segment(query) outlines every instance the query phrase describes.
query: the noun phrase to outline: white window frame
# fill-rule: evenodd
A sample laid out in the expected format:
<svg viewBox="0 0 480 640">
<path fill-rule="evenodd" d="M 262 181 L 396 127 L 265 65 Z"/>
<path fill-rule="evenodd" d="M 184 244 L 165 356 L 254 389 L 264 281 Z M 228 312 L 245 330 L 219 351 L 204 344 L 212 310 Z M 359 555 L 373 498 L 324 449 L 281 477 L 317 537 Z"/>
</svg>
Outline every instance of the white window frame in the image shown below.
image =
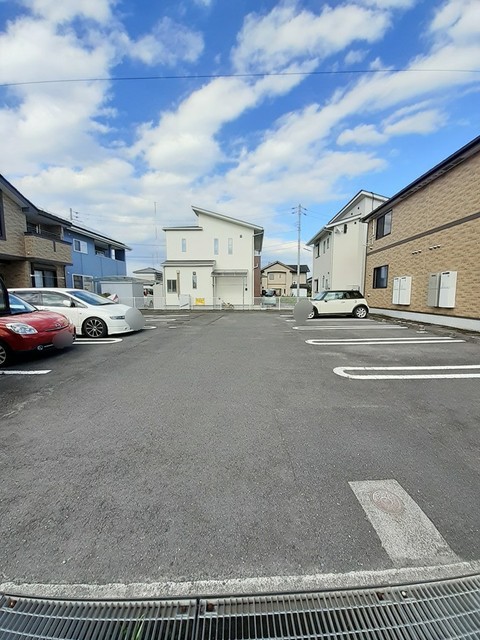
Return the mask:
<svg viewBox="0 0 480 640">
<path fill-rule="evenodd" d="M 214 241 L 214 255 L 219 255 L 219 240 L 218 238 L 214 238 L 213 243 Z"/>
<path fill-rule="evenodd" d="M 228 255 L 233 255 L 233 238 L 228 238 Z"/>
<path fill-rule="evenodd" d="M 186 253 L 187 251 L 187 242 L 186 238 L 182 238 L 181 241 L 181 251 L 182 253 Z"/>
<path fill-rule="evenodd" d="M 73 249 L 76 253 L 77 252 L 85 254 L 88 254 L 88 247 L 87 242 L 74 238 L 72 243 Z"/>
</svg>

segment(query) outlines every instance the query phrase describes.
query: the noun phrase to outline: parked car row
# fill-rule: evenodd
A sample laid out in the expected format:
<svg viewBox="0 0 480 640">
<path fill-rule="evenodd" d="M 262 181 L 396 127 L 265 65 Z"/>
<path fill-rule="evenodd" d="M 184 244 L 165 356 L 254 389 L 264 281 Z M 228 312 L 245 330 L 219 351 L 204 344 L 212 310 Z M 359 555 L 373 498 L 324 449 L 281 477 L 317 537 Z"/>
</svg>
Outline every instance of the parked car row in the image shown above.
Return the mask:
<svg viewBox="0 0 480 640">
<path fill-rule="evenodd" d="M 143 315 L 139 310 L 113 301 L 88 291 L 76 289 L 49 289 L 21 288 L 8 290 L 0 279 L 0 366 L 7 366 L 16 353 L 53 348 L 61 349 L 71 345 L 77 334 L 89 338 L 102 338 L 110 335 L 142 330 L 145 324 Z"/>
</svg>

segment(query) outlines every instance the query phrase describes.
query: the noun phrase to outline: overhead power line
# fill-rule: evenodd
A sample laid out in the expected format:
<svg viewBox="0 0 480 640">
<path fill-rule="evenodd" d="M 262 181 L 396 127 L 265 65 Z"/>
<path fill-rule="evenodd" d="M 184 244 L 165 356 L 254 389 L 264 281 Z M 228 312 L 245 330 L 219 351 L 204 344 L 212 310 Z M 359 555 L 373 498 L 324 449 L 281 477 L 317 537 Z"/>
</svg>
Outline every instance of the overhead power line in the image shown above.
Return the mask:
<svg viewBox="0 0 480 640">
<path fill-rule="evenodd" d="M 480 73 L 480 69 L 415 69 L 387 68 L 382 69 L 326 70 L 310 71 L 306 72 L 296 71 L 271 72 L 249 73 L 201 74 L 158 75 L 138 76 L 123 76 L 79 78 L 50 79 L 12 82 L 0 84 L 0 87 L 13 87 L 17 86 L 74 83 L 111 82 L 122 82 L 164 80 L 194 80 L 228 78 L 255 78 L 289 76 L 308 76 L 341 75 L 376 74 L 389 73 Z"/>
</svg>

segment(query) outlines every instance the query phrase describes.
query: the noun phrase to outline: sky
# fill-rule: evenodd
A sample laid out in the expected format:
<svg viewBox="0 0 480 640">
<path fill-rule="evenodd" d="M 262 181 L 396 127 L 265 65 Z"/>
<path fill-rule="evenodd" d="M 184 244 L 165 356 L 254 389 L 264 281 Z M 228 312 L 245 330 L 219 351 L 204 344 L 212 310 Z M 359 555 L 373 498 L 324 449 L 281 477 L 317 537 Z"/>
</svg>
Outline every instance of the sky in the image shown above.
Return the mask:
<svg viewBox="0 0 480 640">
<path fill-rule="evenodd" d="M 389 197 L 479 134 L 480 104 L 480 0 L 351 0 L 326 2 L 307 0 L 0 0 L 0 139 L 3 152 L 0 173 L 38 207 L 67 218 L 71 209 L 75 223 L 93 228 L 129 245 L 128 272 L 148 266 L 160 267 L 165 257 L 164 226 L 196 223 L 192 205 L 251 222 L 265 228 L 262 265 L 275 260 L 297 263 L 297 206 L 306 208 L 301 218 L 301 261 L 311 265 L 312 253 L 305 243 L 362 188 Z"/>
</svg>

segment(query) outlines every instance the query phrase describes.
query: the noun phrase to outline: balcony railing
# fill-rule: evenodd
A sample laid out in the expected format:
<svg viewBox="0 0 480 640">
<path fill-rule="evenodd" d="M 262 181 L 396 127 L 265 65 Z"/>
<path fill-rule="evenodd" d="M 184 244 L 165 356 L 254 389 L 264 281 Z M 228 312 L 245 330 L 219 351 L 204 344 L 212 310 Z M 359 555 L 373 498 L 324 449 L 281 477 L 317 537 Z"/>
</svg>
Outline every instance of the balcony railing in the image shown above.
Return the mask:
<svg viewBox="0 0 480 640">
<path fill-rule="evenodd" d="M 71 251 L 71 244 L 63 240 L 55 234 L 42 232 L 41 234 L 27 231 L 24 235 L 25 251 L 25 257 L 32 259 L 44 260 L 57 263 L 72 264 Z"/>
</svg>

